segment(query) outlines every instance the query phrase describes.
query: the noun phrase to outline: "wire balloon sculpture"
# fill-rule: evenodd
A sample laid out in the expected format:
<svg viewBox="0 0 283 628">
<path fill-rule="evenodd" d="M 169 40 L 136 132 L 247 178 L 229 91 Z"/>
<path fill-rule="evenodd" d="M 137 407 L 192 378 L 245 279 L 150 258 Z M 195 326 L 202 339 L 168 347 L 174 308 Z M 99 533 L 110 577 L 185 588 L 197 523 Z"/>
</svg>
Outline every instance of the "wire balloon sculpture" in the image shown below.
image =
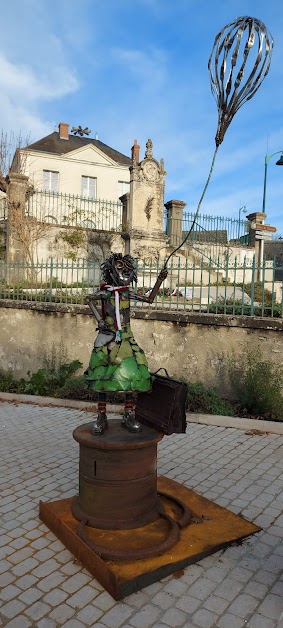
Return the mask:
<svg viewBox="0 0 283 628">
<path fill-rule="evenodd" d="M 199 201 L 190 230 L 183 241 L 166 259 L 164 266 L 166 268 L 170 259 L 187 241 L 194 227 L 201 205 L 209 184 L 214 167 L 216 157 L 219 147 L 223 141 L 226 132 L 233 118 L 242 105 L 253 97 L 268 73 L 272 57 L 273 43 L 273 38 L 263 22 L 255 18 L 244 16 L 228 24 L 217 34 L 208 63 L 212 93 L 216 101 L 218 113 L 218 124 L 215 139 L 216 145 L 208 177 Z M 251 65 L 246 79 L 248 64 Z"/>
</svg>

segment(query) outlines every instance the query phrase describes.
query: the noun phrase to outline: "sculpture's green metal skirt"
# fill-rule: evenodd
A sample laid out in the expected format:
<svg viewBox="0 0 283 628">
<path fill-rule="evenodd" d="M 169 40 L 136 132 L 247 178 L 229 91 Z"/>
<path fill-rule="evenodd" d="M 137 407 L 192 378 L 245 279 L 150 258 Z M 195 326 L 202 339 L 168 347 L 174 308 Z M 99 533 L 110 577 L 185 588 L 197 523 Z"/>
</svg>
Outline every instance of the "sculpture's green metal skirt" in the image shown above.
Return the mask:
<svg viewBox="0 0 283 628">
<path fill-rule="evenodd" d="M 91 355 L 90 363 L 85 375 L 90 388 L 97 391 L 128 391 L 145 392 L 151 390 L 152 382 L 152 378 L 149 372 L 145 355 L 143 351 L 136 342 L 131 331 L 130 325 L 123 326 L 122 332 L 122 339 L 120 343 L 112 342 L 102 347 L 94 348 Z"/>
</svg>

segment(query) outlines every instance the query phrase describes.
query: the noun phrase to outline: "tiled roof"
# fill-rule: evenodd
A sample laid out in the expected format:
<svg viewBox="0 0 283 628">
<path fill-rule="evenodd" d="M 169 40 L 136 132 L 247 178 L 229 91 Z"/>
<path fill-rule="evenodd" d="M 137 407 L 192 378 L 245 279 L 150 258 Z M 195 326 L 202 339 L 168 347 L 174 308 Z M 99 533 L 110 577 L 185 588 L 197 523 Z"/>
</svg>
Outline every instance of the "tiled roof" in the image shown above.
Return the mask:
<svg viewBox="0 0 283 628">
<path fill-rule="evenodd" d="M 99 140 L 86 137 L 82 137 L 75 135 L 69 135 L 69 139 L 60 139 L 59 132 L 54 132 L 49 135 L 27 146 L 26 148 L 31 150 L 61 155 L 91 144 L 97 147 L 102 152 L 118 164 L 123 165 L 130 166 L 132 162 L 130 158 L 111 148 Z"/>
</svg>

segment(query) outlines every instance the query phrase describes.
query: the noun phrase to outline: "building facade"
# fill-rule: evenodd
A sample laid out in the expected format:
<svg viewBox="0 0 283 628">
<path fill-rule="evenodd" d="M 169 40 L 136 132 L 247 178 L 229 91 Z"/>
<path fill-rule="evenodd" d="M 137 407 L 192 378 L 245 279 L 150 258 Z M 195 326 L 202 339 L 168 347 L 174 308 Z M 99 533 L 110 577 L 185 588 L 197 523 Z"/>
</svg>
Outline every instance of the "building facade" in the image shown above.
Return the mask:
<svg viewBox="0 0 283 628">
<path fill-rule="evenodd" d="M 90 199 L 104 199 L 117 201 L 121 195 L 129 191 L 130 179 L 129 167 L 131 163 L 131 159 L 108 146 L 99 140 L 69 133 L 69 124 L 60 122 L 58 130 L 20 150 L 21 172 L 29 177 L 30 181 L 36 190 L 60 194 L 68 194 Z"/>
</svg>

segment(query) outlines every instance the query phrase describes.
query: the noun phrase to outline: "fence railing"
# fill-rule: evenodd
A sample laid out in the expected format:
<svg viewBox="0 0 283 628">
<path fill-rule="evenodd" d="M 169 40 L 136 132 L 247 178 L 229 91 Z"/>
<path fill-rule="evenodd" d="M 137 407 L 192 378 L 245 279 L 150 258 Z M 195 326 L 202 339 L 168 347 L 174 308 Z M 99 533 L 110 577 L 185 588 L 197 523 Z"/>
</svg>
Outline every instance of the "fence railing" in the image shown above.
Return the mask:
<svg viewBox="0 0 283 628">
<path fill-rule="evenodd" d="M 5 197 L 0 197 L 0 220 L 6 220 L 7 216 L 7 201 Z"/>
<path fill-rule="evenodd" d="M 152 306 L 136 301 L 131 302 L 134 309 L 150 307 L 157 310 L 211 313 L 217 314 L 278 317 L 283 317 L 283 267 L 276 265 L 276 260 L 265 260 L 261 266 L 256 266 L 254 259 L 245 261 L 240 265 L 236 258 L 233 262 L 227 258 L 224 264 L 204 261 L 197 263 L 182 264 L 180 260 L 169 265 L 168 276 L 160 290 Z M 86 295 L 94 291 L 100 281 L 100 262 L 84 260 L 74 262 L 67 260 L 60 261 L 51 259 L 47 262 L 38 262 L 31 264 L 20 262 L 0 262 L 0 298 L 29 301 L 82 304 Z M 133 289 L 140 294 L 149 294 L 163 265 L 161 261 L 137 261 L 138 281 Z"/>
<path fill-rule="evenodd" d="M 69 226 L 78 226 L 95 230 L 112 231 L 116 231 L 120 232 L 122 229 L 122 205 L 119 201 L 85 198 L 80 196 L 36 190 L 28 199 L 26 205 L 26 214 L 41 222 Z"/>
<path fill-rule="evenodd" d="M 200 214 L 197 218 L 192 231 L 189 237 L 189 242 L 196 244 L 206 244 L 238 246 L 244 246 L 248 244 L 248 228 L 249 222 L 244 220 L 225 217 Z M 170 211 L 165 213 L 166 232 L 170 237 L 170 243 L 174 246 L 179 245 L 188 233 L 192 227 L 195 215 L 193 212 L 185 212 L 182 219 L 172 219 Z"/>
</svg>

